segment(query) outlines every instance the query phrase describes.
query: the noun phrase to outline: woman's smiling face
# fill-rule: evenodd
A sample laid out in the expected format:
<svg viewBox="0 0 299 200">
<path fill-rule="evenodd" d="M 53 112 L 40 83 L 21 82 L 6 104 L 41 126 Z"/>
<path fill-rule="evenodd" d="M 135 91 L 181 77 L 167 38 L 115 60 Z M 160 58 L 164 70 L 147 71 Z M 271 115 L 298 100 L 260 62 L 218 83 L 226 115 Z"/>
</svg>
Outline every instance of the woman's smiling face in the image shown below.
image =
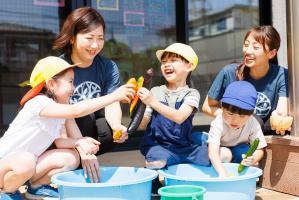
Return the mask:
<svg viewBox="0 0 299 200">
<path fill-rule="evenodd" d="M 276 54 L 276 50 L 272 50 L 270 51 L 268 46 L 266 43 L 264 48 L 263 44 L 262 44 L 255 40 L 255 39 L 252 32 L 246 39 L 244 42 L 243 47 L 243 52 L 245 65 L 248 67 L 256 67 L 263 66 L 266 64 L 268 64 L 269 60 L 273 58 Z"/>
<path fill-rule="evenodd" d="M 97 54 L 103 49 L 104 45 L 104 33 L 103 28 L 102 26 L 98 26 L 98 27 L 91 31 L 87 33 L 78 33 L 75 38 L 73 42 L 72 53 L 72 58 L 76 58 L 76 62 L 87 63 L 91 63 Z"/>
</svg>

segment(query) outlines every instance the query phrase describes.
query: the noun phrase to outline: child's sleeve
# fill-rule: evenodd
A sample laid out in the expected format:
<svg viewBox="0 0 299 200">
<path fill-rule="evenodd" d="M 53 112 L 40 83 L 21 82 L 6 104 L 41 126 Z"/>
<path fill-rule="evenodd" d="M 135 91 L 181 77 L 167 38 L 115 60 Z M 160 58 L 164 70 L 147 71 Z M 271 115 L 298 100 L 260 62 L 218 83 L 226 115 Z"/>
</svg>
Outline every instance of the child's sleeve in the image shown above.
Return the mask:
<svg viewBox="0 0 299 200">
<path fill-rule="evenodd" d="M 144 116 L 145 116 L 149 118 L 151 118 L 153 110 L 150 106 L 147 106 L 145 111 Z"/>
<path fill-rule="evenodd" d="M 258 121 L 253 117 L 252 116 L 253 121 L 252 119 L 252 132 L 249 137 L 249 141 L 251 145 L 253 141 L 257 138 L 259 138 L 259 144 L 257 149 L 261 149 L 267 146 L 267 144 L 263 133 L 260 125 Z"/>
<path fill-rule="evenodd" d="M 39 115 L 39 114 L 41 111 L 42 110 L 48 105 L 52 103 L 56 103 L 55 102 L 54 100 L 43 95 L 39 95 L 30 100 L 24 105 L 26 106 L 30 106 L 28 107 L 32 110 L 32 114 L 35 115 Z"/>
<path fill-rule="evenodd" d="M 184 104 L 186 104 L 190 106 L 194 107 L 194 111 L 192 112 L 197 112 L 198 108 L 199 108 L 200 94 L 198 91 L 199 90 L 193 89 L 188 93 L 189 94 L 185 96 L 184 100 Z"/>
<path fill-rule="evenodd" d="M 216 145 L 221 145 L 221 140 L 222 130 L 221 126 L 220 122 L 221 123 L 218 117 L 216 117 L 212 122 L 210 128 L 208 138 L 208 143 L 212 143 Z"/>
</svg>

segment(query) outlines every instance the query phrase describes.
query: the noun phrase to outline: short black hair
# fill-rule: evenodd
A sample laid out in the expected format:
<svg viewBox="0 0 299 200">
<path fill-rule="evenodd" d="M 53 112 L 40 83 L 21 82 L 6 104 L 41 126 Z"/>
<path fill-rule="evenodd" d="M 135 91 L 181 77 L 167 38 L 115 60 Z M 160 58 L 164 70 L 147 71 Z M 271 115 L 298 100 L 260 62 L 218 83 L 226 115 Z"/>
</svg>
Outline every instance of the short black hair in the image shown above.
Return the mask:
<svg viewBox="0 0 299 200">
<path fill-rule="evenodd" d="M 242 115 L 252 115 L 254 111 L 255 110 L 249 110 L 243 109 L 233 105 L 227 103 L 221 102 L 222 109 L 223 108 L 227 110 L 232 113 Z"/>
</svg>

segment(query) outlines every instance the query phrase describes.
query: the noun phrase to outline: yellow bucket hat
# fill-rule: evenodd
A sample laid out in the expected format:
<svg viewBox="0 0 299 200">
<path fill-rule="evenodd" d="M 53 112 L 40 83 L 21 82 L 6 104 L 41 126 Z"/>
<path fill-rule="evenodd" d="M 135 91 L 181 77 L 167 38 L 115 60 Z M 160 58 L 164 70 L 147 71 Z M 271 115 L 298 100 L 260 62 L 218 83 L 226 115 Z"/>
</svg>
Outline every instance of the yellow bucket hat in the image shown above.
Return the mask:
<svg viewBox="0 0 299 200">
<path fill-rule="evenodd" d="M 67 62 L 61 58 L 53 56 L 48 56 L 50 57 L 46 57 L 38 61 L 33 70 L 31 74 L 29 83 L 32 88 L 34 88 L 34 87 L 42 82 L 50 79 L 61 72 L 67 69 L 75 66 L 76 65 L 71 65 Z"/>
<path fill-rule="evenodd" d="M 177 54 L 181 56 L 191 63 L 193 64 L 192 71 L 195 69 L 198 63 L 198 57 L 195 52 L 192 48 L 191 46 L 185 44 L 179 43 L 176 43 L 172 44 L 165 49 L 163 50 L 158 50 L 156 53 L 156 55 L 159 61 L 161 62 L 161 58 L 162 56 L 165 52 L 169 52 Z"/>
<path fill-rule="evenodd" d="M 21 106 L 22 106 L 29 100 L 35 96 L 40 93 L 44 86 L 45 82 L 46 81 L 52 78 L 56 75 L 65 70 L 72 67 L 76 66 L 76 64 L 72 65 L 67 62 L 61 58 L 53 56 L 49 56 L 42 59 L 38 61 L 33 70 L 31 74 L 29 84 L 29 85 L 33 88 L 30 90 L 25 94 L 20 102 Z"/>
</svg>

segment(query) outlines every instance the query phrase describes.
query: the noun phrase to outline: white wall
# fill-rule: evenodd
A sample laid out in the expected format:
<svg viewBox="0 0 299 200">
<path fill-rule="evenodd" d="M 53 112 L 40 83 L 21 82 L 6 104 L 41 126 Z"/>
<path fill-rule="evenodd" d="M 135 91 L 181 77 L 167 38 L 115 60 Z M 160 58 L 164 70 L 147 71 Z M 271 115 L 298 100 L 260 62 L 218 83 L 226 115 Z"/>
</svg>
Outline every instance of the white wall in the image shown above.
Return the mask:
<svg viewBox="0 0 299 200">
<path fill-rule="evenodd" d="M 280 48 L 278 52 L 278 59 L 279 65 L 283 66 L 284 67 L 288 67 L 287 52 L 287 29 L 286 10 L 286 1 L 280 0 L 272 0 L 272 14 L 273 26 L 276 28 L 280 35 L 281 39 L 281 44 Z"/>
</svg>

